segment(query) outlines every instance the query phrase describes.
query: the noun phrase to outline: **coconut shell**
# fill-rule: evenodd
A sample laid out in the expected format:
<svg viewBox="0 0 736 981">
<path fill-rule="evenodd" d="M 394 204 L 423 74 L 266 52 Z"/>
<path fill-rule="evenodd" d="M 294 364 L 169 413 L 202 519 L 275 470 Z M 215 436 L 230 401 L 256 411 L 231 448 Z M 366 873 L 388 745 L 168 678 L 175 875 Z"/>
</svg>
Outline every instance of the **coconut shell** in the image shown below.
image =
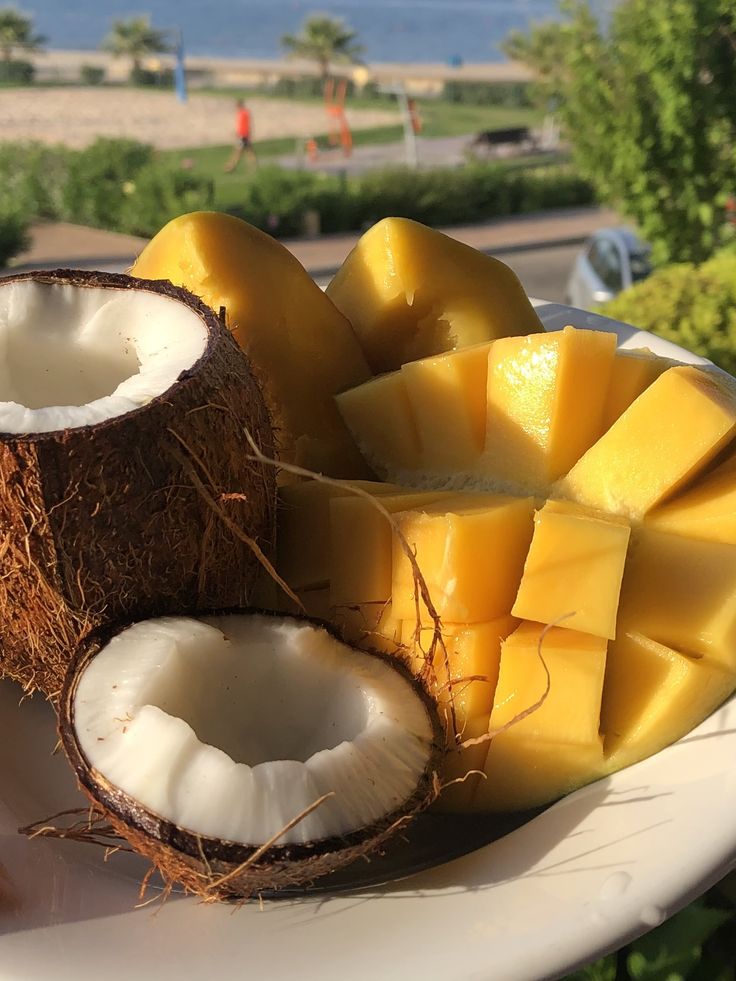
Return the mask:
<svg viewBox="0 0 736 981">
<path fill-rule="evenodd" d="M 406 828 L 416 816 L 433 803 L 439 792 L 439 772 L 443 742 L 441 725 L 435 704 L 424 688 L 400 661 L 376 651 L 362 651 L 383 660 L 408 680 L 425 705 L 434 733 L 432 753 L 414 792 L 398 809 L 354 832 L 302 844 L 247 845 L 196 834 L 148 810 L 90 766 L 76 738 L 74 704 L 77 686 L 86 666 L 112 638 L 130 624 L 106 627 L 87 638 L 81 645 L 68 672 L 59 704 L 59 730 L 62 747 L 75 773 L 80 788 L 121 838 L 127 840 L 135 851 L 149 859 L 168 886 L 178 885 L 206 900 L 246 899 L 260 894 L 309 885 L 319 878 L 378 852 L 386 841 Z M 313 621 L 338 637 L 338 633 L 320 621 Z M 217 613 L 247 613 L 253 610 L 226 610 Z"/>
<path fill-rule="evenodd" d="M 58 270 L 7 277 L 0 284 L 25 280 L 85 288 L 147 291 L 188 305 L 208 330 L 204 354 L 165 392 L 141 408 L 94 425 L 29 435 L 0 435 L 0 676 L 15 679 L 29 692 L 39 689 L 54 700 L 60 692 L 65 670 L 81 639 L 102 623 L 124 617 L 144 618 L 184 608 L 197 609 L 247 604 L 260 565 L 252 544 L 268 552 L 274 536 L 275 481 L 272 469 L 253 462 L 243 435 L 245 426 L 268 457 L 274 453 L 269 415 L 249 362 L 213 311 L 183 289 L 121 275 Z"/>
</svg>

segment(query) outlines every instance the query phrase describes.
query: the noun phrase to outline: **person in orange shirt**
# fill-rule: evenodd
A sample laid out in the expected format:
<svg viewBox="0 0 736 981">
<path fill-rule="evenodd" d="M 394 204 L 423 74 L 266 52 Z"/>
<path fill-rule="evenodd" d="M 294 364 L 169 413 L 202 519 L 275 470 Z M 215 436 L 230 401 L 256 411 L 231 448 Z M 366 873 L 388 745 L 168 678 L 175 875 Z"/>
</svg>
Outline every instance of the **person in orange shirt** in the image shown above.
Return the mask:
<svg viewBox="0 0 736 981">
<path fill-rule="evenodd" d="M 224 168 L 226 173 L 234 170 L 244 155 L 247 157 L 248 161 L 253 167 L 257 166 L 257 158 L 252 143 L 252 117 L 250 111 L 242 99 L 237 99 L 236 104 L 236 143 L 233 153 Z"/>
</svg>

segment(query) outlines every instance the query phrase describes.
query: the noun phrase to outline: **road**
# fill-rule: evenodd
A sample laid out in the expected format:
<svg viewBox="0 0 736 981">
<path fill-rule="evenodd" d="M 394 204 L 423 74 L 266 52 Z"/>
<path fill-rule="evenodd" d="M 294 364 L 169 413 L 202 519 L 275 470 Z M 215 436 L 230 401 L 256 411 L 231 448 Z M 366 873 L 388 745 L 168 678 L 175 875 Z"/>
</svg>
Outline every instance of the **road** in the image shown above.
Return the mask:
<svg viewBox="0 0 736 981">
<path fill-rule="evenodd" d="M 519 277 L 528 295 L 533 297 L 561 303 L 565 302 L 565 285 L 575 257 L 580 247 L 579 245 L 558 245 L 506 253 L 497 252 L 497 257 L 501 259 L 513 269 Z"/>
</svg>

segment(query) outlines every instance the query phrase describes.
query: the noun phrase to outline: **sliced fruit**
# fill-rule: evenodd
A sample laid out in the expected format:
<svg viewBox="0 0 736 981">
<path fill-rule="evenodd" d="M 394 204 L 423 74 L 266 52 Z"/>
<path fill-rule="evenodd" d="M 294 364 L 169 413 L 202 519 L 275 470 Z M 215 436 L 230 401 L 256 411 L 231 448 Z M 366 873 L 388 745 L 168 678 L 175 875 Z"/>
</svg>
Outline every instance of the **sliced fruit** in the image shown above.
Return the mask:
<svg viewBox="0 0 736 981">
<path fill-rule="evenodd" d="M 474 623 L 492 620 L 509 612 L 520 580 L 533 529 L 533 499 L 506 496 L 462 494 L 427 503 L 420 512 L 405 507 L 397 519 L 399 527 L 417 560 L 436 610 L 443 621 L 457 623 Z M 397 617 L 415 622 L 417 608 L 415 583 L 411 564 L 399 542 L 395 538 L 391 594 L 394 612 Z M 420 617 L 426 622 L 426 610 L 419 604 Z"/>
<path fill-rule="evenodd" d="M 488 364 L 486 440 L 482 471 L 509 489 L 525 488 L 533 492 L 546 493 L 551 482 L 568 471 L 601 434 L 603 405 L 615 352 L 615 335 L 566 327 L 560 332 L 499 340 L 492 345 Z"/>
<path fill-rule="evenodd" d="M 228 899 L 307 882 L 373 850 L 431 800 L 439 725 L 426 697 L 392 659 L 355 651 L 309 620 L 250 614 L 198 618 L 180 617 L 144 621 L 92 641 L 81 653 L 66 684 L 61 706 L 61 740 L 83 789 L 119 833 L 153 861 L 165 879 L 205 898 Z"/>
<path fill-rule="evenodd" d="M 652 755 L 689 732 L 693 724 L 709 715 L 736 688 L 736 677 L 703 659 L 693 658 L 654 641 L 634 631 L 625 631 L 609 646 L 601 718 L 608 767 L 616 769 Z"/>
<path fill-rule="evenodd" d="M 646 524 L 657 529 L 688 537 L 736 545 L 736 459 L 732 457 L 710 473 L 706 474 L 692 487 L 684 491 L 669 501 L 649 512 L 646 518 Z"/>
<path fill-rule="evenodd" d="M 195 293 L 216 312 L 224 309 L 227 324 L 252 363 L 275 421 L 281 457 L 302 466 L 338 477 L 367 477 L 371 476 L 356 450 L 335 407 L 332 396 L 367 379 L 371 374 L 352 328 L 292 254 L 276 240 L 236 217 L 216 212 L 197 212 L 177 217 L 158 232 L 136 260 L 132 272 L 142 278 L 168 280 Z"/>
<path fill-rule="evenodd" d="M 424 225 L 404 218 L 386 218 L 366 231 L 327 288 L 327 295 L 352 324 L 374 373 L 396 370 L 406 362 L 500 337 L 542 331 L 541 324 L 515 273 L 507 265 Z"/>
<path fill-rule="evenodd" d="M 690 539 L 644 528 L 638 531 L 630 549 L 621 596 L 619 626 L 629 631 L 633 630 L 661 644 L 736 674 L 736 548 L 726 544 Z"/>
<path fill-rule="evenodd" d="M 647 349 L 617 350 L 614 360 L 603 413 L 603 431 L 607 431 L 639 395 L 667 369 L 678 364 L 674 360 L 657 356 Z"/>
<path fill-rule="evenodd" d="M 549 501 L 534 515 L 534 532 L 519 589 L 512 610 L 514 616 L 547 624 L 558 623 L 562 627 L 606 638 L 615 638 L 617 612 L 630 532 L 630 527 L 624 520 L 590 511 L 568 502 Z"/>
<path fill-rule="evenodd" d="M 669 368 L 648 387 L 559 483 L 558 492 L 584 504 L 636 519 L 642 518 L 648 511 L 702 471 L 733 436 L 736 429 L 736 395 L 731 387 L 715 375 L 691 366 Z"/>
</svg>

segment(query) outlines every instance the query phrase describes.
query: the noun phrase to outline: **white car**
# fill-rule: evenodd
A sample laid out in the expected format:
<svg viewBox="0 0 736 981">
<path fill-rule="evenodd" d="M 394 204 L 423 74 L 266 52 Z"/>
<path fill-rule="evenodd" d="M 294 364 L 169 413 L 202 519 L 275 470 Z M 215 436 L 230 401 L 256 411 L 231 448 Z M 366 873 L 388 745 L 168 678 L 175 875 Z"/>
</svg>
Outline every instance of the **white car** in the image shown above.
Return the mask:
<svg viewBox="0 0 736 981">
<path fill-rule="evenodd" d="M 640 240 L 634 232 L 627 228 L 600 229 L 587 242 L 575 260 L 566 289 L 567 302 L 572 306 L 584 309 L 591 309 L 613 298 L 624 289 L 647 277 L 651 273 L 650 247 Z"/>
</svg>

